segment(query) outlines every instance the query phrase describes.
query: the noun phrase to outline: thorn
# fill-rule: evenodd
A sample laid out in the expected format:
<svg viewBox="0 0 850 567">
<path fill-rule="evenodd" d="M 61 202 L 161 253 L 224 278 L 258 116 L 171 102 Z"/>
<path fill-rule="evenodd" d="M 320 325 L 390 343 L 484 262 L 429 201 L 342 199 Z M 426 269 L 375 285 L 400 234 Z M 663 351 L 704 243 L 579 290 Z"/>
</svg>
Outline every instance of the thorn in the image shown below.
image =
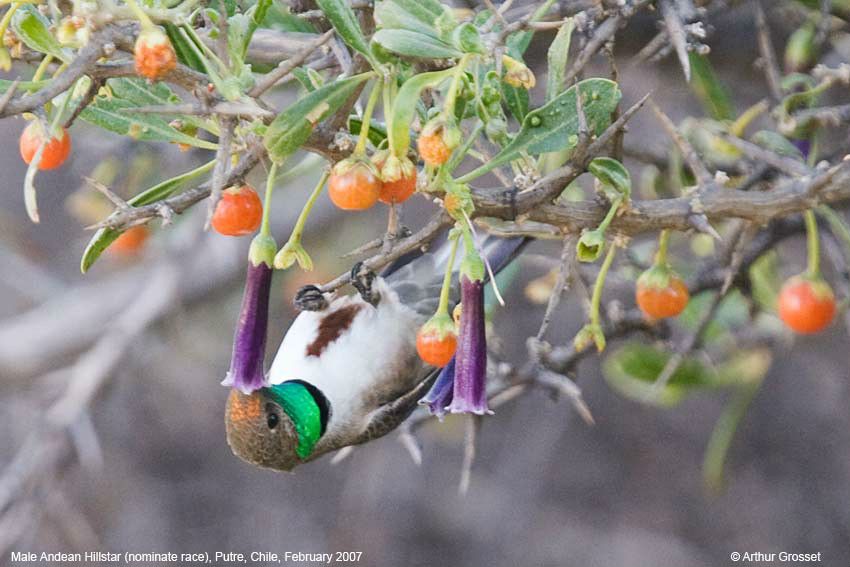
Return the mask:
<svg viewBox="0 0 850 567">
<path fill-rule="evenodd" d="M 476 453 L 476 444 L 481 422 L 481 416 L 474 415 L 470 415 L 466 421 L 465 436 L 465 445 L 460 479 L 458 487 L 458 492 L 460 496 L 466 496 L 470 487 L 471 479 L 471 471 L 474 461 Z"/>
<path fill-rule="evenodd" d="M 691 72 L 688 49 L 687 33 L 680 15 L 674 4 L 669 0 L 662 0 L 661 7 L 667 32 L 674 47 L 687 82 L 690 82 L 691 76 Z"/>
<path fill-rule="evenodd" d="M 595 425 L 595 421 L 589 408 L 583 398 L 581 390 L 575 382 L 567 376 L 552 371 L 545 368 L 541 368 L 537 377 L 537 381 L 542 384 L 569 398 L 572 404 L 586 424 L 591 426 Z"/>
<path fill-rule="evenodd" d="M 649 103 L 668 135 L 672 140 L 693 172 L 700 184 L 701 189 L 712 183 L 713 177 L 707 168 L 700 159 L 691 144 L 683 137 L 669 117 L 656 105 L 654 101 L 650 100 Z"/>
<path fill-rule="evenodd" d="M 404 428 L 400 433 L 399 440 L 404 447 L 408 452 L 414 464 L 421 467 L 423 460 L 422 453 L 420 445 L 417 439 L 412 432 L 408 428 Z"/>
<path fill-rule="evenodd" d="M 0 112 L 1 114 L 15 93 L 20 82 L 20 78 L 16 78 L 12 83 L 4 94 L 0 98 Z"/>
<path fill-rule="evenodd" d="M 722 241 L 722 237 L 710 223 L 705 214 L 697 214 L 691 213 L 687 218 L 688 224 L 701 233 L 709 235 L 717 241 Z"/>
<path fill-rule="evenodd" d="M 125 211 L 132 208 L 125 200 L 110 190 L 107 186 L 92 178 L 87 176 L 83 178 L 87 184 L 94 189 L 102 194 L 114 205 L 121 211 Z"/>
<path fill-rule="evenodd" d="M 102 447 L 92 421 L 90 413 L 87 411 L 81 414 L 79 418 L 69 428 L 70 437 L 79 460 L 82 465 L 90 471 L 98 471 L 102 469 L 104 462 Z"/>
<path fill-rule="evenodd" d="M 354 451 L 354 446 L 346 446 L 341 449 L 334 454 L 330 461 L 330 465 L 337 465 L 348 458 Z"/>
</svg>

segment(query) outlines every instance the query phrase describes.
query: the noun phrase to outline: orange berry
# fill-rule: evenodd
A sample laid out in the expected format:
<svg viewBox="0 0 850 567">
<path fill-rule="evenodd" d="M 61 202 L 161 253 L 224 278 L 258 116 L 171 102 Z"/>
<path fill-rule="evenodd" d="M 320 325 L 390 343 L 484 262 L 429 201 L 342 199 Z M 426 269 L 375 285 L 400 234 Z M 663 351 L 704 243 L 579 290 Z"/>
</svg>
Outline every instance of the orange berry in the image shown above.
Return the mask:
<svg viewBox="0 0 850 567">
<path fill-rule="evenodd" d="M 778 303 L 780 317 L 787 327 L 800 334 L 812 334 L 820 332 L 830 325 L 835 316 L 836 310 L 836 304 L 834 295 L 829 285 L 825 281 L 807 279 L 802 276 L 796 276 L 789 279 L 783 286 L 780 292 Z"/>
<path fill-rule="evenodd" d="M 438 329 L 430 328 L 427 325 L 422 327 L 417 335 L 416 345 L 418 354 L 423 361 L 433 366 L 442 368 L 448 364 L 455 353 L 457 345 L 457 337 L 455 333 L 451 332 L 445 332 L 441 333 Z"/>
<path fill-rule="evenodd" d="M 51 137 L 45 144 L 38 167 L 39 170 L 49 170 L 57 168 L 65 162 L 71 151 L 71 138 L 66 129 L 63 128 L 59 137 Z M 19 144 L 20 153 L 25 163 L 30 164 L 46 136 L 42 124 L 37 121 L 31 121 L 21 133 Z"/>
<path fill-rule="evenodd" d="M 454 194 L 449 193 L 444 196 L 443 203 L 445 208 L 449 213 L 453 215 L 457 213 L 460 205 L 460 199 Z"/>
<path fill-rule="evenodd" d="M 149 236 L 149 231 L 147 227 L 143 225 L 138 225 L 130 228 L 125 231 L 113 242 L 109 248 L 111 252 L 120 256 L 127 257 L 135 256 L 140 252 Z"/>
<path fill-rule="evenodd" d="M 161 29 L 145 30 L 140 33 L 135 44 L 134 51 L 135 68 L 138 74 L 152 80 L 158 80 L 176 68 L 177 58 L 174 49 L 167 35 Z"/>
<path fill-rule="evenodd" d="M 449 158 L 451 154 L 451 149 L 447 146 L 442 137 L 439 130 L 429 133 L 423 133 L 418 140 L 418 147 L 419 153 L 425 163 L 429 165 L 436 166 L 444 164 Z"/>
<path fill-rule="evenodd" d="M 344 210 L 366 210 L 373 206 L 378 200 L 382 184 L 373 166 L 367 161 L 357 160 L 353 161 L 345 160 L 335 165 L 328 180 L 329 197 L 336 206 Z"/>
<path fill-rule="evenodd" d="M 263 212 L 263 205 L 255 190 L 247 185 L 239 187 L 231 187 L 222 192 L 221 198 L 215 209 L 211 223 L 212 227 L 220 234 L 227 236 L 243 236 L 255 232 L 261 224 Z"/>
<path fill-rule="evenodd" d="M 685 309 L 689 301 L 689 294 L 686 284 L 676 275 L 671 273 L 666 285 L 655 285 L 651 283 L 643 282 L 639 279 L 636 288 L 636 301 L 640 310 L 650 319 L 659 319 L 677 316 Z"/>
<path fill-rule="evenodd" d="M 415 166 L 405 157 L 400 159 L 394 156 L 389 156 L 387 151 L 376 153 L 372 158 L 372 162 L 380 173 L 382 181 L 378 200 L 384 204 L 402 203 L 408 199 L 416 190 L 417 174 Z"/>
</svg>

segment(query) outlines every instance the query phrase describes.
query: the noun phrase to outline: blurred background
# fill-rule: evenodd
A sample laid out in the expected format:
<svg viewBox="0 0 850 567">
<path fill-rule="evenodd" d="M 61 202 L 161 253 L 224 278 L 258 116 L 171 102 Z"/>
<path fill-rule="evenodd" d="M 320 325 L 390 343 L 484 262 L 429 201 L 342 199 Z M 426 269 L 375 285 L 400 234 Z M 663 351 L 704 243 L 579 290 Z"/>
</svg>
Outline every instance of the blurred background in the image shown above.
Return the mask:
<svg viewBox="0 0 850 567">
<path fill-rule="evenodd" d="M 115 156 L 128 193 L 202 163 L 203 152 L 182 153 L 172 146 L 132 143 L 79 123 L 73 128 L 74 158 L 64 168 L 38 176 L 41 225 L 27 222 L 21 187 L 25 170 L 15 148 L 23 119 L 0 121 L 0 136 L 9 150 L 0 154 L 0 439 L 0 564 L 6 564 L 9 551 L 176 551 L 363 552 L 362 565 L 716 566 L 728 564 L 731 551 L 822 553 L 823 565 L 850 565 L 850 385 L 845 324 L 813 338 L 799 338 L 776 350 L 767 376 L 737 432 L 727 459 L 727 487 L 721 494 L 705 490 L 701 471 L 703 452 L 726 398 L 722 392 L 698 394 L 669 409 L 658 409 L 623 398 L 606 384 L 595 356 L 579 364 L 577 380 L 597 424 L 587 427 L 569 402 L 532 389 L 483 421 L 468 495 L 458 496 L 464 429 L 462 419 L 429 422 L 417 430 L 424 462 L 417 467 L 395 434 L 361 447 L 336 465 L 325 458 L 285 475 L 256 469 L 234 458 L 224 440 L 223 411 L 227 390 L 218 384 L 228 367 L 233 327 L 240 304 L 248 239 L 230 239 L 202 231 L 203 205 L 154 234 L 139 257 L 106 255 L 87 276 L 79 275 L 78 260 L 90 235 L 83 220 L 95 208 L 81 182 L 107 156 Z M 274 276 L 270 357 L 292 318 L 291 297 L 303 283 L 326 281 L 351 267 L 340 255 L 383 233 L 387 210 L 341 215 L 323 196 L 308 226 L 305 243 L 317 266 L 311 274 L 291 270 Z M 625 106 L 649 92 L 675 121 L 701 112 L 673 60 L 633 67 L 627 60 L 656 34 L 654 19 L 637 19 L 617 44 Z M 742 110 L 765 96 L 762 74 L 752 67 L 758 52 L 748 10 L 736 9 L 716 17 L 711 60 Z M 545 307 L 529 299 L 526 284 L 550 271 L 538 255 L 559 256 L 559 242 L 540 242 L 531 248 L 505 293 L 508 306 L 493 313 L 494 329 L 509 360 L 524 361 L 526 337 L 535 334 Z M 319 173 L 317 169 L 278 191 L 274 210 L 276 239 L 282 243 Z M 567 344 L 584 322 L 580 295 L 571 292 L 562 304 L 547 338 L 554 344 Z M 643 110 L 632 123 L 625 144 L 663 154 L 668 143 L 650 112 Z M 800 239 L 781 246 L 783 273 L 794 274 L 806 264 Z M 417 196 L 402 211 L 405 225 L 420 227 L 434 206 Z M 63 433 L 43 433 L 42 425 L 55 416 L 73 418 L 69 445 Z M 630 282 L 614 278 L 605 297 L 631 305 Z M 53 402 L 69 393 L 77 401 L 94 396 L 88 410 L 78 414 Z M 87 380 L 112 355 L 122 358 L 101 384 Z M 541 61 L 551 36 L 538 34 L 529 60 Z M 790 30 L 779 14 L 770 15 L 778 46 Z M 126 168 L 148 172 L 147 179 L 126 180 Z M 253 181 L 261 187 L 261 167 Z"/>
</svg>

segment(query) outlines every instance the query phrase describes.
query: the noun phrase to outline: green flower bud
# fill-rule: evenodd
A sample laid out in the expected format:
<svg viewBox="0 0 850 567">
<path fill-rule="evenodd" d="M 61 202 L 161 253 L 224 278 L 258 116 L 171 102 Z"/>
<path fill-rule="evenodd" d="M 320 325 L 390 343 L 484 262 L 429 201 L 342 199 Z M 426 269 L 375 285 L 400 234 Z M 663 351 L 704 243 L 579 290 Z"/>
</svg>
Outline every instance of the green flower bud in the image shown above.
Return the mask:
<svg viewBox="0 0 850 567">
<path fill-rule="evenodd" d="M 263 262 L 270 268 L 273 266 L 277 250 L 277 246 L 275 240 L 271 236 L 260 233 L 252 240 L 249 251 L 249 260 L 253 266 L 258 266 Z"/>
<path fill-rule="evenodd" d="M 504 81 L 508 84 L 516 88 L 522 88 L 528 90 L 534 87 L 536 83 L 536 79 L 532 71 L 522 62 L 507 55 L 503 55 L 502 60 L 505 70 Z"/>
<path fill-rule="evenodd" d="M 313 267 L 313 262 L 310 256 L 299 242 L 289 240 L 277 253 L 274 257 L 274 267 L 277 269 L 289 269 L 296 261 L 301 269 L 307 271 L 312 271 Z"/>
<path fill-rule="evenodd" d="M 486 49 L 477 29 L 470 23 L 464 23 L 454 29 L 452 33 L 452 44 L 460 50 L 466 53 L 471 53 L 486 54 Z"/>
<path fill-rule="evenodd" d="M 803 72 L 809 69 L 816 61 L 819 55 L 819 50 L 816 42 L 817 28 L 816 24 L 810 20 L 805 23 L 790 36 L 786 45 L 784 57 L 785 68 L 787 73 L 799 72 Z"/>
<path fill-rule="evenodd" d="M 605 235 L 604 231 L 597 230 L 584 231 L 578 241 L 576 253 L 580 262 L 594 262 L 603 254 L 605 247 Z"/>
<path fill-rule="evenodd" d="M 604 351 L 606 344 L 606 339 L 600 325 L 589 323 L 579 331 L 574 339 L 574 347 L 577 352 L 581 352 L 585 350 L 592 344 L 596 346 L 598 353 Z"/>
</svg>

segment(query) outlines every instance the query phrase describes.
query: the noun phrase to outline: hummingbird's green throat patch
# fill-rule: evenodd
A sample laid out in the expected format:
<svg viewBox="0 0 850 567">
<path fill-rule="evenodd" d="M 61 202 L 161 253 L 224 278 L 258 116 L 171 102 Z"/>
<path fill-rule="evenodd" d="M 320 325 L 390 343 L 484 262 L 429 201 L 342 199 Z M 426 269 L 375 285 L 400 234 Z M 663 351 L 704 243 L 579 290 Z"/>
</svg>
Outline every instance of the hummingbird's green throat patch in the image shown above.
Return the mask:
<svg viewBox="0 0 850 567">
<path fill-rule="evenodd" d="M 327 403 L 323 395 L 313 386 L 297 380 L 285 382 L 265 388 L 267 393 L 283 410 L 293 423 L 297 435 L 298 441 L 296 452 L 299 458 L 306 459 L 312 452 L 315 445 L 325 430 L 329 413 Z"/>
</svg>

